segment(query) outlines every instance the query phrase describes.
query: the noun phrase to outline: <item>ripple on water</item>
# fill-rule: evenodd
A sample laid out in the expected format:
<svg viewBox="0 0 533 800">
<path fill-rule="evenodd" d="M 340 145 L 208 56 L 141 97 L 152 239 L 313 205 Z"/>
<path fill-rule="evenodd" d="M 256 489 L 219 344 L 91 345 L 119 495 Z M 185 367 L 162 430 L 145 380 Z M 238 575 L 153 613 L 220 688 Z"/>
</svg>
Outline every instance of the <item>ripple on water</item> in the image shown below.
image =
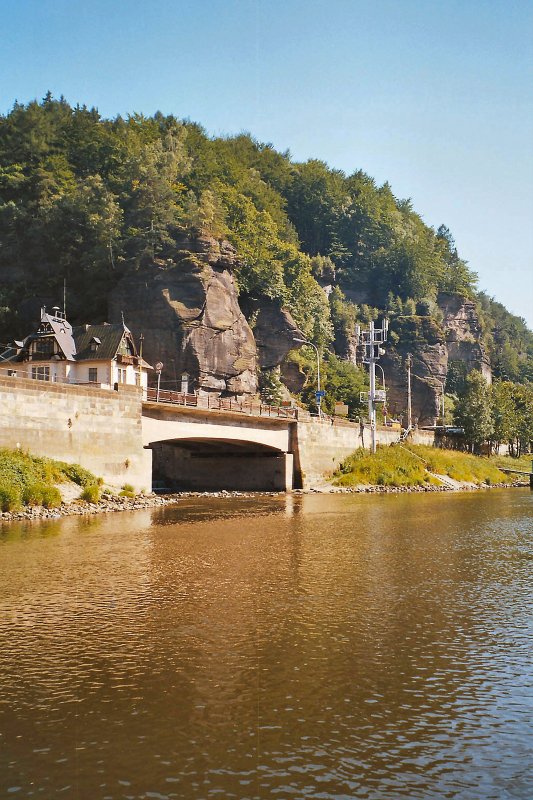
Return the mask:
<svg viewBox="0 0 533 800">
<path fill-rule="evenodd" d="M 310 497 L 187 503 L 185 507 L 84 522 L 72 519 L 36 526 L 12 526 L 0 539 L 0 752 L 0 795 L 81 798 L 332 798 L 454 798 L 478 800 L 532 797 L 530 720 L 532 707 L 530 647 L 531 494 L 520 492 L 496 492 L 462 497 Z"/>
</svg>

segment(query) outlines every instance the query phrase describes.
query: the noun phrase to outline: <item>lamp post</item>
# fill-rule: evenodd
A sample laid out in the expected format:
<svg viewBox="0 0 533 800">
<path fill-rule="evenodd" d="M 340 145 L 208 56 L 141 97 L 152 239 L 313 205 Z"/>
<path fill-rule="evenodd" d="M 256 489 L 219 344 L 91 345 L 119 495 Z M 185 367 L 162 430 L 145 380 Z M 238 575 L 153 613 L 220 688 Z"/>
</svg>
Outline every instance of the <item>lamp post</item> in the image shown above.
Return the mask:
<svg viewBox="0 0 533 800">
<path fill-rule="evenodd" d="M 411 377 L 412 360 L 412 356 L 409 352 L 406 357 L 407 377 L 407 430 L 411 432 L 412 424 L 412 400 Z"/>
<path fill-rule="evenodd" d="M 155 366 L 157 374 L 157 385 L 156 402 L 159 402 L 160 388 L 161 373 L 164 366 L 162 362 L 157 362 Z"/>
<path fill-rule="evenodd" d="M 320 419 L 321 416 L 321 406 L 322 394 L 320 376 L 320 358 L 318 349 L 316 345 L 312 342 L 302 339 L 296 338 L 292 340 L 297 343 L 310 346 L 314 349 L 316 353 L 317 363 L 317 390 L 316 394 L 318 410 L 318 415 Z"/>
<path fill-rule="evenodd" d="M 386 390 L 385 379 L 383 367 L 379 364 L 376 363 L 375 366 L 379 369 L 380 369 L 382 374 L 382 378 L 383 390 L 387 391 Z"/>
</svg>

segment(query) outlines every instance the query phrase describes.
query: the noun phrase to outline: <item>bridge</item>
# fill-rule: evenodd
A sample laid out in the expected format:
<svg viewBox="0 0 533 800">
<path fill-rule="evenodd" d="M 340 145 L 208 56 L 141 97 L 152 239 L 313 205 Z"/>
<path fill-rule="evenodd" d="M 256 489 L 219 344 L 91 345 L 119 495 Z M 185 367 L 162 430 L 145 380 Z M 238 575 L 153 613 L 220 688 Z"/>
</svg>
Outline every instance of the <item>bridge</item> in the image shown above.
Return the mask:
<svg viewBox="0 0 533 800">
<path fill-rule="evenodd" d="M 257 402 L 201 397 L 174 392 L 158 393 L 150 389 L 142 402 L 142 428 L 143 446 L 152 452 L 152 472 L 154 481 L 175 490 L 218 490 L 222 489 L 270 491 L 285 491 L 295 488 L 305 488 L 323 480 L 324 475 L 333 472 L 347 456 L 360 446 L 369 445 L 370 430 L 362 435 L 359 425 L 340 418 L 334 418 L 324 415 L 319 419 L 300 409 L 268 406 Z M 380 443 L 390 443 L 397 440 L 398 433 L 391 429 L 378 429 L 377 438 Z"/>
<path fill-rule="evenodd" d="M 137 489 L 150 489 L 154 480 L 175 489 L 203 490 L 235 489 L 260 491 L 310 487 L 335 470 L 344 459 L 360 446 L 369 444 L 369 430 L 361 437 L 360 426 L 338 418 L 323 417 L 319 419 L 300 409 L 271 407 L 257 402 L 190 396 L 154 394 L 150 390 L 144 398 L 138 387 L 119 384 L 115 389 L 57 383 L 4 374 L 0 372 L 0 446 L 25 450 L 41 456 L 78 463 L 100 476 L 110 485 L 119 488 L 127 482 Z M 382 443 L 397 441 L 397 431 L 378 429 L 376 438 Z"/>
<path fill-rule="evenodd" d="M 226 489 L 243 490 L 284 491 L 292 488 L 294 483 L 294 445 L 296 420 L 288 415 L 251 414 L 232 408 L 210 408 L 145 400 L 142 404 L 142 432 L 143 446 L 152 451 L 152 472 L 154 481 L 176 490 L 188 490 L 197 491 Z"/>
</svg>

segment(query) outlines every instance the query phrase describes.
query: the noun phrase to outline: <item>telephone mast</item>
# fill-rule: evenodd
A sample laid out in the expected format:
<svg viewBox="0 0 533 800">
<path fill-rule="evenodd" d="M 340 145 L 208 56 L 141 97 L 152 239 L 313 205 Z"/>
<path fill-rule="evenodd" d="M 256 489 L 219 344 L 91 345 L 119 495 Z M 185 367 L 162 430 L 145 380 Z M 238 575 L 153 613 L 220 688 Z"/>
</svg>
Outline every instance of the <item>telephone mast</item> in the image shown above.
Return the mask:
<svg viewBox="0 0 533 800">
<path fill-rule="evenodd" d="M 357 342 L 362 349 L 362 362 L 369 365 L 370 390 L 368 394 L 368 412 L 371 430 L 371 452 L 376 453 L 376 406 L 378 402 L 386 402 L 386 389 L 376 390 L 376 375 L 375 371 L 376 363 L 385 352 L 382 346 L 387 340 L 389 321 L 385 317 L 380 328 L 375 327 L 374 321 L 370 321 L 368 330 L 361 330 L 361 326 L 357 325 L 355 330 Z"/>
<path fill-rule="evenodd" d="M 412 396 L 411 379 L 412 357 L 411 353 L 408 353 L 406 358 L 407 376 L 407 424 L 407 430 L 411 432 L 412 424 Z"/>
</svg>

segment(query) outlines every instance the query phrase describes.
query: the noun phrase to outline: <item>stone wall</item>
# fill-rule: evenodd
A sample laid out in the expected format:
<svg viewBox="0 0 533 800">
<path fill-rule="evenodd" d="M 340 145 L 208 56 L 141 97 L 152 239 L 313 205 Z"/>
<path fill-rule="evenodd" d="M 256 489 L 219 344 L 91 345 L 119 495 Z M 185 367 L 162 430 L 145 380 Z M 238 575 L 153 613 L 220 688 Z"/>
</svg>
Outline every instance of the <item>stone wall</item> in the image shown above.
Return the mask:
<svg viewBox="0 0 533 800">
<path fill-rule="evenodd" d="M 118 391 L 37 381 L 23 378 L 0 377 L 0 446 L 27 450 L 33 454 L 80 464 L 117 488 L 128 482 L 136 489 L 151 490 L 151 453 L 142 448 L 141 392 L 137 387 L 119 385 Z"/>
</svg>

